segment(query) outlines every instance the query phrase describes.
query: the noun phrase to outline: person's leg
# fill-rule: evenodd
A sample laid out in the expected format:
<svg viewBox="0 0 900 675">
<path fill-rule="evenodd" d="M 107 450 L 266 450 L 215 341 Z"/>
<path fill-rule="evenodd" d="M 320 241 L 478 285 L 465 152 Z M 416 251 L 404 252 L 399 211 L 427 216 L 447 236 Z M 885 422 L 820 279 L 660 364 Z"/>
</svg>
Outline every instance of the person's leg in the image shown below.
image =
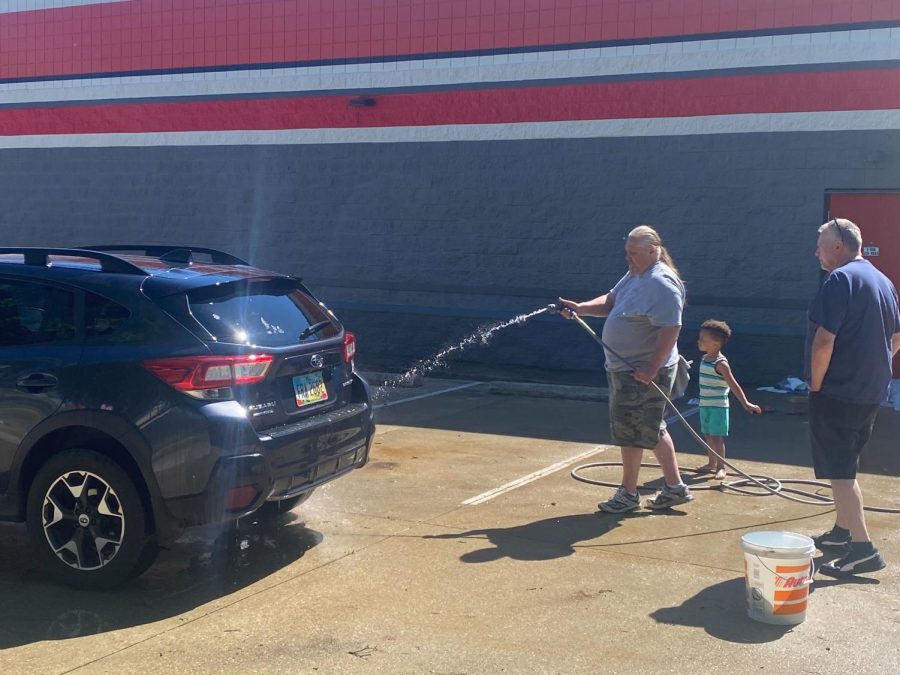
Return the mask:
<svg viewBox="0 0 900 675">
<path fill-rule="evenodd" d="M 640 467 L 643 455 L 643 448 L 622 445 L 621 449 L 622 465 L 622 480 L 620 486 L 612 496 L 605 500 L 598 503 L 598 507 L 602 512 L 621 514 L 640 509 L 640 497 L 637 489 Z"/>
<path fill-rule="evenodd" d="M 859 457 L 871 435 L 878 406 L 842 403 L 838 406 L 832 406 L 831 423 L 825 427 L 830 433 L 831 444 L 827 447 L 831 482 L 836 511 L 836 526 L 832 531 L 821 536 L 816 543 L 819 548 L 828 547 L 825 540 L 844 539 L 848 542 L 842 547 L 845 556 L 820 566 L 819 571 L 829 576 L 843 578 L 862 573 L 876 572 L 887 566 L 871 541 L 865 522 L 862 494 L 856 479 Z"/>
<path fill-rule="evenodd" d="M 623 466 L 621 485 L 631 494 L 635 494 L 643 451 L 638 445 L 640 437 L 640 399 L 639 384 L 633 380 L 630 373 L 610 372 L 608 378 L 610 393 L 609 405 L 611 441 L 620 446 Z"/>
<path fill-rule="evenodd" d="M 866 525 L 862 492 L 856 479 L 860 456 L 871 436 L 879 406 L 845 405 L 844 410 L 847 417 L 843 444 L 847 449 L 841 453 L 844 465 L 835 468 L 831 482 L 836 511 L 836 525 L 850 531 L 852 542 L 871 542 Z"/>
<path fill-rule="evenodd" d="M 876 572 L 885 568 L 886 564 L 879 552 L 870 539 L 866 526 L 863 507 L 862 495 L 856 480 L 842 479 L 832 479 L 832 486 L 837 515 L 837 527 L 844 527 L 850 531 L 850 542 L 844 549 L 844 556 L 820 566 L 819 571 L 825 575 L 837 578 L 846 578 L 857 574 Z"/>
<path fill-rule="evenodd" d="M 831 482 L 836 511 L 836 525 L 841 528 L 849 530 L 852 542 L 870 542 L 871 540 L 866 526 L 862 494 L 856 479 L 849 480 L 845 479 L 833 479 Z"/>
<path fill-rule="evenodd" d="M 819 392 L 813 392 L 809 394 L 808 422 L 809 436 L 814 472 L 816 479 L 833 481 L 838 463 L 836 458 L 842 454 L 842 447 L 834 440 L 841 435 L 841 429 L 836 425 L 842 409 L 835 402 Z M 850 545 L 850 531 L 842 527 L 836 518 L 835 526 L 829 531 L 813 537 L 817 547 L 821 550 L 843 550 Z M 835 497 L 835 502 L 840 498 Z"/>
<path fill-rule="evenodd" d="M 714 453 L 715 474 L 713 479 L 720 480 L 724 480 L 726 476 L 724 459 L 725 455 L 725 439 L 729 433 L 730 419 L 729 408 L 716 406 L 710 408 L 710 412 L 708 421 L 709 437 L 709 444 Z"/>
<path fill-rule="evenodd" d="M 694 471 L 701 473 L 713 473 L 716 469 L 716 458 L 712 453 L 708 451 L 707 462 L 704 464 L 695 468 Z M 712 446 L 711 436 L 708 434 L 704 434 L 704 438 L 708 445 Z"/>
<path fill-rule="evenodd" d="M 660 433 L 659 440 L 653 450 L 656 459 L 662 470 L 666 484 L 671 487 L 680 486 L 682 482 L 675 452 L 675 447 L 671 437 L 665 429 Z"/>
<path fill-rule="evenodd" d="M 662 469 L 665 481 L 665 485 L 654 498 L 647 500 L 646 504 L 648 508 L 656 510 L 667 509 L 677 505 L 686 503 L 694 499 L 688 486 L 683 483 L 678 466 L 673 440 L 666 430 L 662 430 L 657 444 L 654 449 L 654 453 Z"/>
<path fill-rule="evenodd" d="M 711 471 L 715 471 L 719 464 L 719 461 L 716 455 L 712 452 L 708 452 L 708 465 Z M 718 451 L 717 440 L 716 442 L 717 437 L 712 434 L 706 434 L 705 437 L 707 443 L 713 451 Z"/>
<path fill-rule="evenodd" d="M 671 392 L 676 370 L 676 365 L 661 368 L 654 379 L 655 386 L 651 385 L 642 389 L 644 398 L 643 403 L 643 447 L 652 447 L 656 459 L 661 468 L 666 484 L 673 487 L 683 485 L 675 453 L 674 443 L 667 431 L 665 416 L 667 404 L 665 398 L 659 394 L 659 389 L 668 396 Z"/>
<path fill-rule="evenodd" d="M 674 443 L 666 428 L 665 416 L 666 402 L 654 387 L 651 393 L 648 387 L 648 394 L 644 410 L 645 447 L 653 443 L 653 452 L 661 468 L 666 483 L 655 497 L 646 502 L 647 507 L 655 510 L 664 509 L 691 501 L 693 498 L 688 487 L 683 483 L 677 461 Z M 671 391 L 675 370 L 674 366 L 660 370 L 655 381 L 658 387 L 667 394 Z"/>
<path fill-rule="evenodd" d="M 637 493 L 637 484 L 643 451 L 638 445 L 640 437 L 640 413 L 638 384 L 634 380 L 630 373 L 607 372 L 609 387 L 610 436 L 612 443 L 620 446 L 623 466 L 621 486 L 610 498 L 598 504 L 599 509 L 604 512 L 620 514 L 629 512 L 640 508 L 640 499 Z"/>
<path fill-rule="evenodd" d="M 642 448 L 622 446 L 621 451 L 623 470 L 623 475 L 621 484 L 630 494 L 635 494 L 637 490 L 640 468 L 644 450 Z"/>
<path fill-rule="evenodd" d="M 712 455 L 710 459 L 711 463 L 714 463 L 715 480 L 723 480 L 725 477 L 725 466 L 723 458 L 725 457 L 725 437 L 720 435 L 708 435 L 707 440 L 710 447 L 719 456 Z"/>
<path fill-rule="evenodd" d="M 710 439 L 709 416 L 709 407 L 702 405 L 699 409 L 699 413 L 701 432 L 708 444 Z M 695 471 L 699 473 L 707 473 L 714 472 L 716 468 L 716 459 L 714 455 L 708 451 L 707 462 L 703 465 L 696 467 Z"/>
</svg>

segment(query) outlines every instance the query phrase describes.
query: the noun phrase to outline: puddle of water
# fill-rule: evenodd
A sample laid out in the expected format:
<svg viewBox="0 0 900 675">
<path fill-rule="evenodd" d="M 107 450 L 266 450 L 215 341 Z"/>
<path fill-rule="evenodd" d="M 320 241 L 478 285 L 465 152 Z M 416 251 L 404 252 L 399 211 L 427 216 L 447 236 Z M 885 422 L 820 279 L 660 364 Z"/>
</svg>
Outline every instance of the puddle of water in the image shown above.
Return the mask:
<svg viewBox="0 0 900 675">
<path fill-rule="evenodd" d="M 486 346 L 498 332 L 509 327 L 521 324 L 538 315 L 548 311 L 547 307 L 542 308 L 528 313 L 523 313 L 508 320 L 484 325 L 479 327 L 469 335 L 453 345 L 446 347 L 431 357 L 419 361 L 404 373 L 396 377 L 386 381 L 376 388 L 373 398 L 378 399 L 387 395 L 391 389 L 412 383 L 415 378 L 424 376 L 440 368 L 445 367 L 447 358 L 474 346 Z"/>
</svg>

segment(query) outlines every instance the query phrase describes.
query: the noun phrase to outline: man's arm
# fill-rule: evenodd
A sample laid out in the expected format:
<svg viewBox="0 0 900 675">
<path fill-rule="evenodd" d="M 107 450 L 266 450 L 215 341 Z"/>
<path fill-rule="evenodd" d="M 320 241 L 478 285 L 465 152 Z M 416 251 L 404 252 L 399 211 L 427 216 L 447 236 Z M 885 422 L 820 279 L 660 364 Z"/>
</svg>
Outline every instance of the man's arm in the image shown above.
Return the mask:
<svg viewBox="0 0 900 675">
<path fill-rule="evenodd" d="M 657 334 L 656 345 L 650 363 L 645 367 L 635 371 L 633 375 L 635 380 L 647 384 L 654 378 L 671 353 L 677 341 L 681 328 L 678 324 L 674 326 L 666 326 L 660 327 Z"/>
<path fill-rule="evenodd" d="M 899 351 L 900 353 L 900 331 L 892 336 L 892 355 L 896 356 Z"/>
<path fill-rule="evenodd" d="M 560 304 L 582 316 L 606 317 L 612 311 L 614 304 L 614 296 L 609 293 L 581 303 L 559 298 Z"/>
<path fill-rule="evenodd" d="M 819 325 L 816 331 L 811 348 L 811 373 L 809 387 L 812 392 L 817 392 L 821 389 L 825 375 L 830 364 L 834 347 L 835 335 Z"/>
</svg>

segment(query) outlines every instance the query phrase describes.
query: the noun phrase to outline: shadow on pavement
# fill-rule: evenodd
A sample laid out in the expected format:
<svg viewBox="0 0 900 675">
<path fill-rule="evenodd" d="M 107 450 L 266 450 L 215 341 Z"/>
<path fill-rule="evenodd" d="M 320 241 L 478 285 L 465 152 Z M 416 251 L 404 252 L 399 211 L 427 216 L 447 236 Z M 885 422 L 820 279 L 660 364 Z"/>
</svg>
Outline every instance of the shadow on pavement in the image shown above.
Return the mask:
<svg viewBox="0 0 900 675">
<path fill-rule="evenodd" d="M 708 635 L 728 642 L 744 644 L 760 644 L 778 640 L 794 627 L 765 624 L 752 620 L 747 616 L 744 604 L 745 580 L 739 577 L 708 587 L 676 607 L 663 608 L 651 613 L 650 617 L 660 623 L 703 628 Z"/>
<path fill-rule="evenodd" d="M 494 395 L 478 391 L 466 390 L 416 402 L 376 410 L 376 423 L 381 424 L 427 428 L 470 433 L 546 439 L 582 443 L 604 443 L 608 437 L 607 402 L 572 400 L 526 396 Z"/>
<path fill-rule="evenodd" d="M 745 580 L 740 577 L 708 587 L 676 607 L 662 608 L 649 615 L 659 623 L 698 627 L 703 628 L 710 636 L 733 643 L 756 644 L 777 640 L 794 627 L 789 625 L 782 626 L 765 624 L 752 620 L 747 616 L 744 602 Z M 876 585 L 880 583 L 877 579 L 862 577 L 852 577 L 845 579 L 823 579 L 819 577 L 810 587 L 810 594 L 829 586 L 855 584 L 860 585 Z M 820 556 L 813 560 L 817 568 L 832 558 Z"/>
<path fill-rule="evenodd" d="M 619 526 L 622 520 L 627 518 L 660 517 L 660 514 L 643 513 L 611 514 L 597 512 L 550 518 L 512 527 L 475 529 L 463 532 L 424 536 L 430 539 L 451 539 L 484 538 L 493 546 L 468 552 L 459 557 L 465 563 L 484 563 L 506 558 L 523 561 L 544 561 L 565 557 L 575 553 L 577 543 L 598 538 Z M 682 512 L 670 511 L 666 516 L 686 515 Z"/>
<path fill-rule="evenodd" d="M 27 534 L 23 525 L 0 525 L 0 633 L 0 650 L 48 640 L 64 640 L 152 623 L 177 616 L 246 588 L 294 562 L 323 540 L 321 534 L 305 527 L 295 514 L 289 512 L 272 521 L 243 523 L 237 530 L 229 530 L 212 537 L 185 538 L 160 553 L 156 563 L 143 575 L 129 584 L 107 592 L 82 591 L 55 584 L 32 562 Z"/>
<path fill-rule="evenodd" d="M 375 418 L 381 424 L 437 429 L 469 433 L 545 439 L 569 442 L 609 444 L 608 402 L 522 396 L 494 395 L 467 390 L 435 398 L 378 410 Z M 806 414 L 793 414 L 793 406 L 788 397 L 754 391 L 750 397 L 772 412 L 762 415 L 749 415 L 737 405 L 732 406 L 731 432 L 727 444 L 727 458 L 739 464 L 746 460 L 798 467 L 785 477 L 812 478 L 811 459 L 808 437 L 808 422 Z M 883 407 L 879 412 L 872 438 L 861 458 L 860 472 L 900 477 L 900 453 L 895 452 L 895 440 L 900 432 L 900 412 Z M 669 427 L 679 454 L 696 456 L 682 460 L 686 466 L 704 463 L 707 452 L 668 410 Z M 678 400 L 678 408 L 686 413 L 697 408 L 685 398 Z M 687 421 L 699 433 L 700 426 L 697 414 L 689 414 Z"/>
</svg>

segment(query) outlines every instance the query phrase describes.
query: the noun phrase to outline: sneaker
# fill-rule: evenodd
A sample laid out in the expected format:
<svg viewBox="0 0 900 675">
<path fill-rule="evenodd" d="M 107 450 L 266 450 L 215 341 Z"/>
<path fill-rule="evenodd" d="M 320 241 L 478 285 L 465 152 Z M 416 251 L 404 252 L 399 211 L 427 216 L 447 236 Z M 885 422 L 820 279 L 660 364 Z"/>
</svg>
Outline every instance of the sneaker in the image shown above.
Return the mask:
<svg viewBox="0 0 900 675">
<path fill-rule="evenodd" d="M 687 486 L 683 485 L 677 488 L 672 488 L 667 485 L 652 499 L 648 499 L 646 503 L 647 508 L 659 510 L 669 508 L 692 501 L 694 497 Z"/>
<path fill-rule="evenodd" d="M 638 495 L 630 495 L 621 485 L 612 498 L 604 502 L 598 504 L 599 509 L 608 513 L 625 513 L 636 510 L 640 508 L 640 499 Z"/>
<path fill-rule="evenodd" d="M 885 568 L 886 564 L 876 549 L 873 547 L 862 552 L 851 548 L 849 553 L 840 559 L 823 565 L 818 569 L 822 573 L 833 578 L 846 578 L 857 574 L 875 572 Z"/>
<path fill-rule="evenodd" d="M 827 532 L 812 538 L 815 544 L 816 548 L 822 551 L 830 550 L 849 551 L 851 540 L 850 531 L 842 529 L 838 531 L 837 525 Z"/>
</svg>

